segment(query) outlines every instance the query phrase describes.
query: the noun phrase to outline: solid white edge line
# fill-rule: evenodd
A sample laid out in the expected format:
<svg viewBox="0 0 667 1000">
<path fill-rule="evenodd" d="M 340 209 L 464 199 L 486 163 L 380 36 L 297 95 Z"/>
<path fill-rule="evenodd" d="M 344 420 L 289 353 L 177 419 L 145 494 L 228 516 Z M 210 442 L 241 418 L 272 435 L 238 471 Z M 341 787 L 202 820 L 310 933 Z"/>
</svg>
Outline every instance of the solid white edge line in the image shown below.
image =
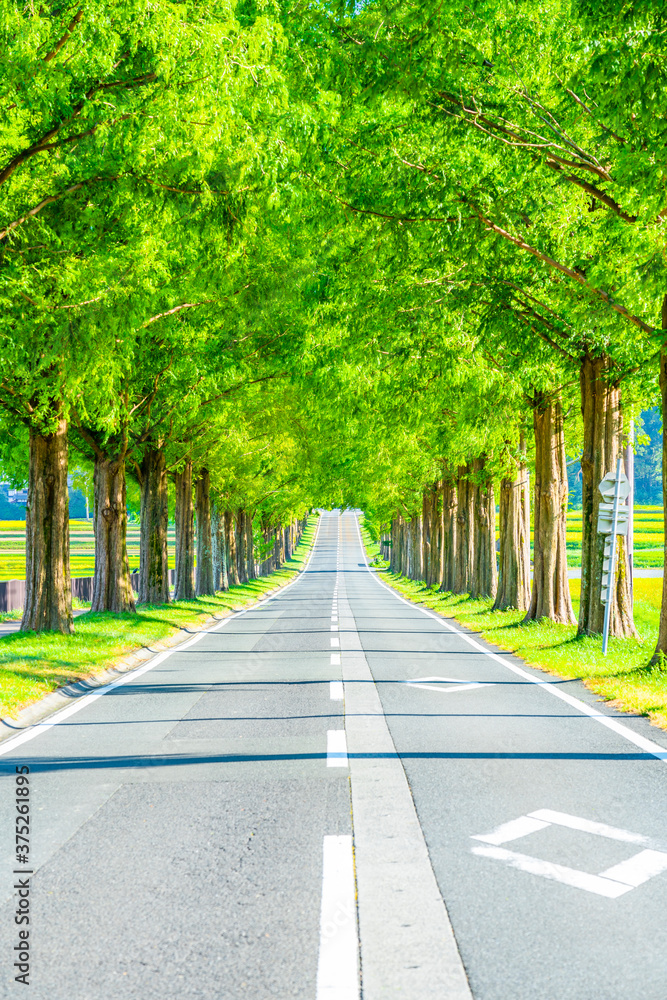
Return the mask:
<svg viewBox="0 0 667 1000">
<path fill-rule="evenodd" d="M 355 894 L 354 862 L 351 836 L 325 836 L 323 842 L 322 888 L 320 918 L 320 938 L 317 977 L 317 1000 L 358 1000 L 360 994 L 359 979 L 359 950 Z"/>
<path fill-rule="evenodd" d="M 572 707 L 613 731 L 642 750 L 662 761 L 667 763 L 667 749 L 635 733 L 624 725 L 592 708 L 577 698 L 556 688 L 552 681 L 538 679 L 532 676 L 526 671 L 505 660 L 502 656 L 486 649 L 468 635 L 448 623 L 439 616 L 424 609 L 404 598 L 392 588 L 385 584 L 371 571 L 361 535 L 358 515 L 354 516 L 365 565 L 370 575 L 380 586 L 406 605 L 419 611 L 462 639 L 475 649 L 499 663 L 517 675 L 527 680 L 568 704 Z"/>
<path fill-rule="evenodd" d="M 69 718 L 94 701 L 118 687 L 126 684 L 153 669 L 173 654 L 187 649 L 204 637 L 227 625 L 231 621 L 274 600 L 278 595 L 272 595 L 241 611 L 233 613 L 222 621 L 202 631 L 195 636 L 159 654 L 147 663 L 123 675 L 112 682 L 82 697 L 72 705 L 65 707 L 43 721 L 39 722 L 22 732 L 0 744 L 0 757 L 9 752 Z M 321 521 L 319 517 L 310 553 L 304 567 L 294 580 L 280 589 L 280 594 L 297 583 L 309 567 L 317 543 Z"/>
</svg>

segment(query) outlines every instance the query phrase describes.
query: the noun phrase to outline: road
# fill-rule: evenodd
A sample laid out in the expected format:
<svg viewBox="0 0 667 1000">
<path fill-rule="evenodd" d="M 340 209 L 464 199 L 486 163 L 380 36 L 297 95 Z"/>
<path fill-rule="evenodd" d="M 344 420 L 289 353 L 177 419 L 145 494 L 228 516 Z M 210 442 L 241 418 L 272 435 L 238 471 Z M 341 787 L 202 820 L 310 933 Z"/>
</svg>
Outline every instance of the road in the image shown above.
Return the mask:
<svg viewBox="0 0 667 1000">
<path fill-rule="evenodd" d="M 1 743 L 0 838 L 4 898 L 0 916 L 1 998 L 26 995 L 11 975 L 16 899 L 12 893 L 15 766 L 27 764 L 32 772 L 31 997 L 35 1000 L 137 1000 L 147 998 L 365 1000 L 664 1000 L 667 995 L 667 828 L 667 737 L 641 719 L 617 716 L 576 682 L 557 682 L 396 596 L 367 567 L 354 514 L 323 514 L 311 562 L 298 581 L 258 606 L 154 659 L 101 696 L 75 703 L 57 724 L 21 735 L 22 744 Z"/>
</svg>

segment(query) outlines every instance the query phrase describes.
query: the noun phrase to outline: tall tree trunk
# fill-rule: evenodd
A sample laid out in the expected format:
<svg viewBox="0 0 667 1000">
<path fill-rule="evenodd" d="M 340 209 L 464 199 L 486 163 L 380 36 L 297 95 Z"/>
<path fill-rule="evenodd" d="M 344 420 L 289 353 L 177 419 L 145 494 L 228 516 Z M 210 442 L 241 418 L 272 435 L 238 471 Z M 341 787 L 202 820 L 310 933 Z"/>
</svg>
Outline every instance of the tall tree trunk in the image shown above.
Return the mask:
<svg viewBox="0 0 667 1000">
<path fill-rule="evenodd" d="M 511 608 L 526 612 L 530 602 L 530 551 L 529 490 L 526 460 L 525 440 L 522 433 L 519 449 L 519 455 L 515 463 L 515 476 L 502 478 L 500 486 L 499 519 L 500 560 L 499 583 L 493 610 L 501 610 Z"/>
<path fill-rule="evenodd" d="M 571 600 L 567 572 L 566 537 L 566 519 L 568 488 L 561 401 L 538 393 L 534 398 L 533 418 L 535 441 L 534 520 L 534 566 L 531 599 L 525 622 L 547 618 L 555 622 L 571 624 L 575 621 Z"/>
<path fill-rule="evenodd" d="M 212 547 L 213 569 L 213 582 L 215 591 L 221 590 L 227 591 L 229 587 L 227 564 L 227 546 L 225 526 L 225 513 L 221 508 L 218 498 L 212 500 L 211 515 Z"/>
<path fill-rule="evenodd" d="M 657 644 L 651 663 L 661 662 L 667 655 L 667 545 L 665 544 L 663 560 L 663 581 L 659 630 Z M 662 411 L 662 421 L 663 429 L 667 427 L 667 345 L 663 344 L 660 356 L 660 373 L 659 371 Z M 667 433 L 663 432 L 662 449 L 662 478 L 663 500 L 664 536 L 667 540 Z M 662 329 L 667 331 L 667 295 L 663 298 L 662 311 Z"/>
<path fill-rule="evenodd" d="M 236 511 L 235 522 L 235 532 L 237 572 L 239 583 L 244 584 L 248 581 L 247 572 L 247 565 L 245 553 L 245 513 L 241 507 Z"/>
<path fill-rule="evenodd" d="M 458 498 L 457 513 L 456 552 L 456 568 L 453 592 L 461 594 L 469 592 L 472 579 L 473 555 L 473 486 L 469 478 L 471 471 L 471 466 L 467 464 L 458 468 L 457 483 L 457 494 Z"/>
<path fill-rule="evenodd" d="M 584 428 L 583 454 L 581 459 L 582 477 L 582 543 L 581 598 L 578 630 L 580 634 L 600 634 L 603 630 L 605 607 L 600 598 L 603 566 L 605 536 L 596 532 L 600 501 L 599 483 L 608 472 L 615 472 L 622 445 L 622 421 L 620 388 L 615 376 L 613 363 L 607 356 L 593 357 L 587 354 L 583 359 L 580 370 L 581 404 Z M 616 576 L 610 589 L 611 608 L 610 623 L 610 635 L 618 637 L 636 636 L 629 585 L 629 566 L 624 537 L 617 536 Z"/>
<path fill-rule="evenodd" d="M 473 570 L 470 591 L 471 598 L 494 598 L 497 590 L 497 571 L 495 517 L 495 497 L 493 481 L 486 467 L 487 459 L 484 455 L 474 460 L 473 512 L 474 520 Z"/>
<path fill-rule="evenodd" d="M 422 517 L 422 575 L 428 588 L 439 583 L 439 571 L 440 567 L 439 552 L 439 537 L 438 484 L 434 483 L 426 488 L 423 494 Z"/>
<path fill-rule="evenodd" d="M 175 489 L 175 585 L 174 600 L 190 600 L 195 596 L 194 583 L 194 556 L 195 548 L 192 470 L 192 461 L 188 458 L 181 472 L 177 472 L 174 477 Z"/>
<path fill-rule="evenodd" d="M 69 562 L 69 500 L 67 479 L 68 457 L 67 422 L 61 418 L 55 433 L 43 435 L 30 428 L 29 486 L 26 513 L 26 596 L 20 631 L 41 631 L 50 630 L 68 634 L 73 631 L 71 586 Z"/>
<path fill-rule="evenodd" d="M 127 522 L 125 457 L 96 454 L 94 469 L 94 507 L 95 569 L 91 610 L 119 613 L 136 611 L 134 596 L 132 588 L 126 542 Z"/>
<path fill-rule="evenodd" d="M 430 560 L 432 540 L 431 510 L 432 504 L 431 489 L 427 487 L 423 492 L 422 497 L 422 525 L 420 555 L 422 571 L 422 578 L 428 587 L 429 586 L 430 570 Z"/>
<path fill-rule="evenodd" d="M 168 500 L 166 467 L 164 449 L 149 447 L 146 451 L 140 467 L 141 490 L 140 569 L 139 602 L 153 604 L 170 603 L 169 585 L 168 554 Z"/>
<path fill-rule="evenodd" d="M 238 586 L 240 582 L 238 571 L 238 561 L 236 541 L 237 535 L 234 520 L 234 513 L 230 510 L 226 510 L 224 515 L 225 519 L 225 531 L 227 550 L 227 568 L 229 580 L 229 586 Z"/>
<path fill-rule="evenodd" d="M 213 579 L 211 522 L 210 476 L 208 469 L 201 469 L 196 482 L 196 528 L 197 550 L 195 589 L 196 596 L 212 595 L 215 591 Z"/>
<path fill-rule="evenodd" d="M 272 572 L 274 572 L 280 568 L 280 543 L 279 539 L 280 533 L 280 529 L 274 526 L 270 530 L 270 539 L 272 543 L 271 562 Z"/>
<path fill-rule="evenodd" d="M 449 471 L 445 469 L 441 485 L 442 499 L 441 526 L 441 583 L 440 590 L 444 592 L 453 592 L 455 584 L 456 554 L 457 520 L 458 506 L 456 481 Z"/>
<path fill-rule="evenodd" d="M 246 512 L 244 517 L 245 527 L 245 547 L 246 569 L 247 580 L 253 580 L 257 577 L 254 556 L 253 520 L 251 515 Z"/>
</svg>

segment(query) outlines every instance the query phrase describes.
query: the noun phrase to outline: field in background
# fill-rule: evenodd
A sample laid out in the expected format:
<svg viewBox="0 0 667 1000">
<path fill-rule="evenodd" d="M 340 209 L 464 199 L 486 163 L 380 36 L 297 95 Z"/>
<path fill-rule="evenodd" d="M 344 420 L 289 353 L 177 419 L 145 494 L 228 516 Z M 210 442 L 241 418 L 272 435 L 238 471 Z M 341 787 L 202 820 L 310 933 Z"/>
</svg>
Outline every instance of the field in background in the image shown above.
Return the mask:
<svg viewBox="0 0 667 1000">
<path fill-rule="evenodd" d="M 289 582 L 304 565 L 313 542 L 317 526 L 317 517 L 311 517 L 302 538 L 293 555 L 280 570 L 240 586 L 234 586 L 224 593 L 161 605 L 141 605 L 137 614 L 85 613 L 75 619 L 75 632 L 69 636 L 56 633 L 15 633 L 3 636 L 0 642 L 0 715 L 9 715 L 62 685 L 88 676 L 114 665 L 118 658 L 143 646 L 152 646 L 169 638 L 180 628 L 193 628 L 212 615 L 221 617 L 252 604 L 274 588 Z"/>
<path fill-rule="evenodd" d="M 634 564 L 636 568 L 662 568 L 664 539 L 662 506 L 639 506 L 635 507 L 634 524 Z M 0 580 L 25 579 L 25 521 L 0 521 Z M 92 576 L 94 572 L 94 538 L 92 521 L 72 520 L 70 524 L 71 577 Z M 573 568 L 581 566 L 581 511 L 571 510 L 567 514 L 568 526 L 567 535 L 568 565 Z M 135 522 L 128 526 L 128 553 L 131 571 L 137 571 L 139 564 L 139 525 Z M 168 537 L 169 567 L 174 569 L 174 529 L 170 528 Z"/>
<path fill-rule="evenodd" d="M 637 505 L 634 514 L 634 567 L 639 568 L 663 568 L 664 523 L 662 507 Z M 567 532 L 568 566 L 578 568 L 581 564 L 581 511 L 573 510 L 567 514 L 568 528 Z"/>
<path fill-rule="evenodd" d="M 0 580 L 25 579 L 25 521 L 0 521 Z M 70 555 L 71 577 L 93 576 L 94 572 L 94 559 L 95 545 L 92 521 L 80 520 L 70 520 Z M 139 523 L 132 523 L 128 525 L 127 540 L 128 555 L 131 572 L 137 571 L 139 564 Z M 168 535 L 169 568 L 174 568 L 174 529 L 170 528 Z"/>
</svg>

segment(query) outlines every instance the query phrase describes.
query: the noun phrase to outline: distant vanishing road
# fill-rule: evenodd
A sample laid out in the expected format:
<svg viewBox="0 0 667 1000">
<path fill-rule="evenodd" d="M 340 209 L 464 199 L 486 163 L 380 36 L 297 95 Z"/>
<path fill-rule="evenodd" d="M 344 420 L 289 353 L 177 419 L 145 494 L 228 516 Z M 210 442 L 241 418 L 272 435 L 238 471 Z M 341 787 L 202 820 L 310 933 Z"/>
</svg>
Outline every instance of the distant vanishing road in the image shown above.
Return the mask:
<svg viewBox="0 0 667 1000">
<path fill-rule="evenodd" d="M 667 734 L 601 704 L 578 682 L 559 681 L 485 645 L 463 629 L 403 601 L 368 569 L 353 512 L 323 514 L 311 562 L 296 582 L 260 605 L 159 656 L 102 695 L 78 701 L 56 725 L 38 727 L 0 745 L 0 997 L 36 1000 L 288 1000 L 667 1000 Z M 30 989 L 14 982 L 15 910 L 14 879 L 15 767 L 26 765 L 31 773 Z"/>
</svg>

